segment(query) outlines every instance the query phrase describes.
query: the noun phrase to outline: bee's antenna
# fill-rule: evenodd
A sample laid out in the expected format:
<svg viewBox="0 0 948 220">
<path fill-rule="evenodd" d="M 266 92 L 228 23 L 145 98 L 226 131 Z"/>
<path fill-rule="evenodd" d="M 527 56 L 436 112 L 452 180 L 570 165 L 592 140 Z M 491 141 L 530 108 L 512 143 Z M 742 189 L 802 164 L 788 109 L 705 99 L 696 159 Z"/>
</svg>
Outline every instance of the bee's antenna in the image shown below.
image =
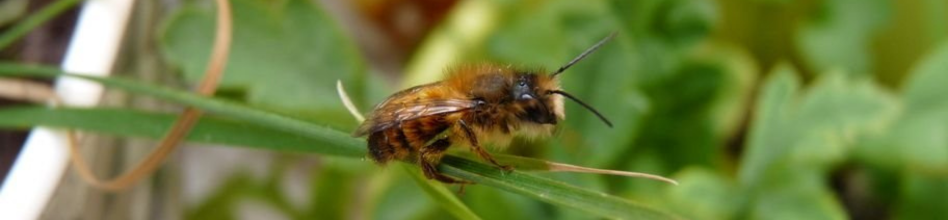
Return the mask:
<svg viewBox="0 0 948 220">
<path fill-rule="evenodd" d="M 556 71 L 552 73 L 552 77 L 556 77 L 559 74 L 563 72 L 579 61 L 583 59 L 590 54 L 595 51 L 601 46 L 612 39 L 617 35 L 617 32 L 611 32 L 608 36 L 601 40 L 591 47 L 585 50 L 585 51 L 565 65 L 561 67 Z"/>
<path fill-rule="evenodd" d="M 576 102 L 582 106 L 589 110 L 601 119 L 607 126 L 611 127 L 613 126 L 611 122 L 595 109 L 577 98 L 566 92 L 561 90 L 553 90 L 548 93 L 553 93 L 561 95 L 570 99 Z"/>
</svg>

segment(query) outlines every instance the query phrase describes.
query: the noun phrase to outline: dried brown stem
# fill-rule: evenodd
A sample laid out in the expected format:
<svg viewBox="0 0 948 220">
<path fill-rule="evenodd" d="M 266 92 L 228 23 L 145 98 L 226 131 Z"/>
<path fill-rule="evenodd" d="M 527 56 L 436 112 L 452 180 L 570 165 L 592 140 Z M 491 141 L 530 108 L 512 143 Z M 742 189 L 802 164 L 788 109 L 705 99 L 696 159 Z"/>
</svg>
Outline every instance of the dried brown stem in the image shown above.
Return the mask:
<svg viewBox="0 0 948 220">
<path fill-rule="evenodd" d="M 73 132 L 68 132 L 72 162 L 83 179 L 98 188 L 114 191 L 126 189 L 148 175 L 153 173 L 167 158 L 170 154 L 176 150 L 178 145 L 187 134 L 203 113 L 202 111 L 193 107 L 186 107 L 171 129 L 160 142 L 157 147 L 138 164 L 118 177 L 107 181 L 102 181 L 95 177 L 88 164 L 78 152 L 78 142 Z M 232 26 L 230 6 L 228 0 L 216 0 L 218 8 L 217 19 L 217 25 L 214 43 L 205 74 L 196 91 L 199 95 L 212 96 L 223 76 L 223 71 L 226 65 L 231 40 Z"/>
</svg>

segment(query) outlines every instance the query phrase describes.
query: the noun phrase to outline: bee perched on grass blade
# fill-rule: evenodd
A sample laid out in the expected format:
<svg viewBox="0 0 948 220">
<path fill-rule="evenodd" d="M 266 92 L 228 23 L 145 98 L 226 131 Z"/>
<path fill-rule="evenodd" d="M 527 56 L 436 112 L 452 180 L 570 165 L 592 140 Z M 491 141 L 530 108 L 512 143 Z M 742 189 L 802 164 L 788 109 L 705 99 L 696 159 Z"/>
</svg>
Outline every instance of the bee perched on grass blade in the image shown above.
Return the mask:
<svg viewBox="0 0 948 220">
<path fill-rule="evenodd" d="M 504 170 L 511 170 L 511 166 L 499 165 L 481 145 L 487 142 L 506 147 L 513 135 L 543 136 L 550 135 L 559 121 L 564 119 L 563 97 L 573 100 L 590 111 L 611 127 L 611 123 L 597 111 L 577 98 L 560 89 L 557 76 L 613 38 L 616 33 L 612 33 L 554 72 L 549 74 L 538 71 L 526 71 L 495 65 L 474 65 L 455 68 L 445 80 L 413 87 L 396 93 L 377 105 L 367 120 L 361 124 L 353 135 L 357 137 L 368 135 L 368 148 L 372 159 L 382 165 L 394 159 L 417 161 L 426 177 L 446 183 L 468 183 L 440 173 L 436 168 L 446 150 L 454 144 L 465 145 L 479 157 Z"/>
</svg>

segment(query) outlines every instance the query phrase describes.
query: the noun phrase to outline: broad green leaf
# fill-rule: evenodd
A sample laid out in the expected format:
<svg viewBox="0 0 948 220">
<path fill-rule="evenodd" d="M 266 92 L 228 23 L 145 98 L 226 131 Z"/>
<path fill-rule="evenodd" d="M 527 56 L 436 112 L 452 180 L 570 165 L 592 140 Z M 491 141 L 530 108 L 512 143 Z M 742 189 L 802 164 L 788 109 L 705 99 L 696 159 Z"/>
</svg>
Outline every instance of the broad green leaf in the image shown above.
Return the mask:
<svg viewBox="0 0 948 220">
<path fill-rule="evenodd" d="M 948 91 L 948 87 L 942 85 L 948 78 L 948 66 L 945 62 L 948 57 L 948 43 L 944 43 L 940 46 L 935 48 L 914 67 L 903 87 L 902 97 L 905 102 L 905 110 L 896 123 L 882 136 L 869 138 L 858 148 L 860 161 L 878 169 L 900 173 L 889 178 L 897 178 L 896 192 L 898 197 L 894 199 L 894 219 L 944 218 L 948 213 L 943 207 L 948 190 L 948 182 L 944 174 L 948 169 L 948 107 L 948 103 L 944 96 Z"/>
<path fill-rule="evenodd" d="M 755 110 L 754 119 L 751 124 L 752 130 L 748 136 L 748 146 L 741 161 L 742 165 L 739 172 L 739 177 L 742 185 L 749 185 L 756 184 L 772 162 L 789 148 L 786 143 L 794 139 L 797 134 L 780 131 L 781 127 L 788 126 L 785 117 L 790 114 L 785 110 L 793 101 L 793 96 L 799 89 L 799 82 L 794 76 L 793 70 L 783 66 L 774 71 L 761 90 Z M 754 146 L 765 146 L 766 148 Z"/>
<path fill-rule="evenodd" d="M 944 44 L 935 49 L 914 68 L 904 86 L 902 96 L 905 103 L 905 109 L 895 125 L 888 129 L 884 135 L 867 139 L 860 147 L 859 155 L 864 162 L 892 169 L 913 168 L 908 171 L 925 173 L 934 171 L 941 172 L 948 170 L 948 138 L 945 134 L 948 130 L 948 103 L 944 96 L 948 91 L 942 83 L 948 81 L 948 66 L 945 62 L 948 57 L 948 44 Z"/>
<path fill-rule="evenodd" d="M 848 81 L 844 74 L 826 74 L 805 92 L 798 92 L 799 81 L 789 67 L 782 66 L 777 68 L 764 85 L 762 93 L 759 98 L 754 121 L 751 128 L 746 154 L 743 158 L 739 176 L 742 185 L 755 186 L 777 166 L 784 163 L 803 166 L 792 169 L 816 168 L 821 169 L 842 159 L 859 134 L 878 132 L 898 114 L 898 105 L 890 95 L 883 92 L 868 80 Z"/>
<path fill-rule="evenodd" d="M 717 6 L 715 1 L 697 0 L 673 0 L 669 1 L 663 1 L 657 12 L 655 12 L 657 16 L 652 25 L 653 31 L 673 44 L 682 46 L 691 44 L 702 40 L 714 30 L 717 23 L 719 23 L 720 17 Z"/>
<path fill-rule="evenodd" d="M 279 111 L 297 113 L 317 113 L 323 111 L 342 112 L 340 106 L 329 104 L 339 102 L 333 90 L 335 80 L 341 79 L 354 88 L 356 101 L 362 101 L 360 80 L 356 80 L 364 74 L 364 65 L 350 37 L 346 36 L 322 9 L 312 2 L 301 0 L 262 1 L 258 0 L 232 0 L 234 30 L 232 49 L 220 89 L 242 91 L 249 104 Z M 200 7 L 195 4 L 187 4 L 166 22 L 160 41 L 166 59 L 181 68 L 186 80 L 196 83 L 203 75 L 212 43 L 214 14 L 213 8 Z M 318 117 L 322 119 L 332 119 L 340 117 Z"/>
<path fill-rule="evenodd" d="M 797 163 L 820 166 L 824 166 L 841 160 L 855 143 L 857 138 L 861 136 L 873 136 L 877 135 L 890 125 L 899 114 L 901 110 L 894 96 L 882 90 L 870 80 L 857 79 L 851 80 L 839 73 L 829 73 L 823 75 L 805 94 L 799 102 L 794 117 L 796 129 L 801 129 L 803 137 L 790 153 L 790 159 Z"/>
<path fill-rule="evenodd" d="M 680 68 L 653 82 L 642 86 L 651 100 L 650 106 L 644 117 L 638 136 L 632 144 L 637 150 L 624 152 L 621 156 L 617 156 L 615 166 L 635 170 L 642 169 L 631 164 L 644 160 L 652 160 L 661 164 L 652 167 L 661 167 L 660 173 L 669 173 L 691 165 L 699 165 L 717 167 L 723 164 L 720 158 L 724 157 L 721 145 L 738 130 L 755 80 L 756 68 L 748 56 L 738 49 L 725 45 L 708 42 L 699 46 L 680 64 Z M 656 159 L 639 157 L 646 154 L 652 154 Z M 635 190 L 641 192 L 648 192 L 648 190 Z"/>
<path fill-rule="evenodd" d="M 693 219 L 735 219 L 738 213 L 745 201 L 746 195 L 739 191 L 735 182 L 726 177 L 707 169 L 695 167 L 685 169 L 675 176 L 683 183 L 679 186 L 665 189 L 665 198 L 669 207 L 673 210 L 679 211 L 684 216 Z"/>
<path fill-rule="evenodd" d="M 758 79 L 759 71 L 755 59 L 743 48 L 728 44 L 708 42 L 699 46 L 689 58 L 698 61 L 703 61 L 719 67 L 724 74 L 722 81 L 723 88 L 719 88 L 715 93 L 715 102 L 710 106 L 709 117 L 711 121 L 711 128 L 715 135 L 725 137 L 734 135 L 738 132 L 746 114 L 745 109 L 750 103 L 750 99 L 753 95 Z"/>
<path fill-rule="evenodd" d="M 134 93 L 152 96 L 165 100 L 193 106 L 207 111 L 236 119 L 262 127 L 287 132 L 321 141 L 328 145 L 321 150 L 327 150 L 329 155 L 345 155 L 353 157 L 363 157 L 366 153 L 365 140 L 350 137 L 347 133 L 269 112 L 217 99 L 204 97 L 189 93 L 137 82 L 114 78 L 106 78 L 68 74 L 64 74 L 59 70 L 53 68 L 38 66 L 24 66 L 13 64 L 0 63 L 0 76 L 21 76 L 50 77 L 63 76 L 80 78 L 100 83 L 104 85 Z M 448 156 L 438 168 L 449 175 L 463 178 L 508 191 L 538 199 L 553 204 L 585 211 L 590 214 L 606 217 L 640 217 L 652 219 L 666 219 L 675 217 L 662 211 L 651 208 L 614 196 L 568 185 L 545 178 L 521 173 L 517 171 L 508 174 L 491 166 L 452 156 Z"/>
<path fill-rule="evenodd" d="M 689 165 L 699 164 L 708 166 L 712 166 L 714 161 L 718 156 L 716 148 L 721 139 L 713 129 L 713 122 L 710 118 L 711 108 L 718 101 L 720 92 L 725 88 L 729 87 L 727 80 L 728 74 L 721 64 L 698 61 L 691 61 L 682 63 L 681 69 L 675 71 L 668 77 L 653 84 L 645 86 L 645 91 L 652 101 L 650 107 L 642 124 L 641 136 L 634 141 L 634 146 L 655 150 L 664 163 L 674 170 Z M 619 159 L 627 164 L 632 161 Z"/>
<path fill-rule="evenodd" d="M 847 214 L 833 192 L 826 188 L 823 178 L 818 173 L 787 169 L 780 173 L 784 178 L 768 183 L 750 202 L 749 219 L 830 219 L 841 220 L 848 219 Z"/>
<path fill-rule="evenodd" d="M 851 79 L 840 73 L 823 74 L 816 82 L 804 91 L 799 91 L 800 83 L 792 69 L 780 65 L 765 83 L 758 101 L 745 155 L 738 173 L 739 185 L 749 192 L 751 206 L 750 217 L 757 219 L 785 219 L 790 218 L 813 219 L 843 219 L 847 217 L 840 204 L 824 183 L 829 167 L 845 160 L 858 136 L 875 134 L 886 127 L 899 113 L 898 102 L 870 81 L 863 79 Z"/>
<path fill-rule="evenodd" d="M 889 13 L 888 8 L 889 2 L 882 0 L 828 0 L 820 2 L 818 7 L 803 24 L 798 27 L 795 39 L 799 50 L 802 54 L 803 58 L 811 68 L 820 74 L 836 68 L 844 68 L 849 74 L 871 74 L 872 54 L 870 50 L 872 36 L 887 19 Z"/>
<path fill-rule="evenodd" d="M 948 15 L 948 1 L 940 0 L 924 0 L 920 1 L 890 1 L 891 16 L 877 35 L 873 36 L 871 53 L 874 59 L 872 63 L 874 68 L 876 80 L 890 87 L 904 89 L 905 82 L 911 75 L 911 69 L 927 54 L 933 49 L 938 47 L 948 36 Z"/>
<path fill-rule="evenodd" d="M 944 41 L 940 46 L 936 47 L 912 69 L 910 77 L 903 86 L 904 90 L 903 94 L 907 107 L 907 111 L 918 114 L 933 111 L 940 111 L 944 109 L 948 109 L 948 101 L 944 96 L 947 89 L 942 82 L 948 82 L 948 62 L 944 62 L 948 59 L 948 41 Z"/>
</svg>

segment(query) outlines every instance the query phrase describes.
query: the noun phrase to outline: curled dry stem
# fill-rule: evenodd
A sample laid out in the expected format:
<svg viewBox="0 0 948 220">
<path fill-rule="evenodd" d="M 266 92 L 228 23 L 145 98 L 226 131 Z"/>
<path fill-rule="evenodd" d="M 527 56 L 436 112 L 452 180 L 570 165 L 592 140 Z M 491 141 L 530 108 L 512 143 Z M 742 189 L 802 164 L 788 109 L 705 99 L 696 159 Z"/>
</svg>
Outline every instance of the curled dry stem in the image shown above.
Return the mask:
<svg viewBox="0 0 948 220">
<path fill-rule="evenodd" d="M 179 144 L 188 133 L 204 112 L 194 107 L 186 107 L 167 134 L 163 137 L 156 148 L 130 170 L 111 180 L 101 180 L 94 175 L 87 163 L 79 153 L 76 135 L 71 130 L 67 133 L 71 151 L 70 156 L 73 163 L 83 180 L 98 188 L 111 191 L 117 191 L 125 189 L 133 185 L 148 175 L 152 174 L 167 158 L 170 154 L 176 150 Z M 222 78 L 230 47 L 232 28 L 232 22 L 230 6 L 228 0 L 216 0 L 218 12 L 214 43 L 204 77 L 196 89 L 197 93 L 204 96 L 212 96 Z"/>
</svg>

